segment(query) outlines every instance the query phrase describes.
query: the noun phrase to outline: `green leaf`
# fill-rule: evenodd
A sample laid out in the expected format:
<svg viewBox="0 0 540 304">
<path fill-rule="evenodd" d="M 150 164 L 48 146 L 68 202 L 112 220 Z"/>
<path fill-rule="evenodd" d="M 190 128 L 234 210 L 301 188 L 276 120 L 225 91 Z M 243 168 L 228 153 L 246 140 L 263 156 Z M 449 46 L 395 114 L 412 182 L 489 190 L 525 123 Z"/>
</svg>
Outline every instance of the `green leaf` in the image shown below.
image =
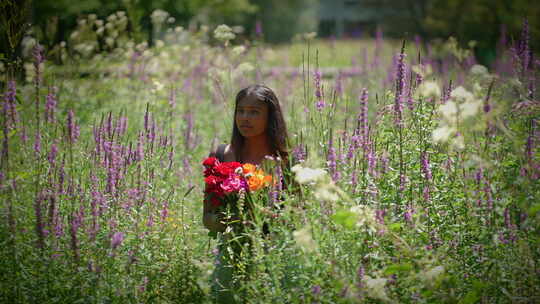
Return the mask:
<svg viewBox="0 0 540 304">
<path fill-rule="evenodd" d="M 476 291 L 477 290 L 471 290 L 473 291 L 469 291 L 459 302 L 459 304 L 472 304 L 477 302 L 480 298 L 480 297 Z"/>
<path fill-rule="evenodd" d="M 404 263 L 402 264 L 393 264 L 389 266 L 384 270 L 384 274 L 386 275 L 390 275 L 395 274 L 401 272 L 407 272 L 412 270 L 413 268 L 414 267 L 410 264 L 408 263 Z"/>
<path fill-rule="evenodd" d="M 332 216 L 332 220 L 336 223 L 346 228 L 350 229 L 354 228 L 355 225 L 357 220 L 357 215 L 353 212 L 346 210 L 342 210 L 337 212 Z"/>
<path fill-rule="evenodd" d="M 403 225 L 402 223 L 393 223 L 388 226 L 390 230 L 396 232 L 396 231 L 400 231 Z"/>
<path fill-rule="evenodd" d="M 540 210 L 540 203 L 537 203 L 535 204 L 529 208 L 529 212 L 528 212 L 530 217 L 534 217 Z"/>
</svg>

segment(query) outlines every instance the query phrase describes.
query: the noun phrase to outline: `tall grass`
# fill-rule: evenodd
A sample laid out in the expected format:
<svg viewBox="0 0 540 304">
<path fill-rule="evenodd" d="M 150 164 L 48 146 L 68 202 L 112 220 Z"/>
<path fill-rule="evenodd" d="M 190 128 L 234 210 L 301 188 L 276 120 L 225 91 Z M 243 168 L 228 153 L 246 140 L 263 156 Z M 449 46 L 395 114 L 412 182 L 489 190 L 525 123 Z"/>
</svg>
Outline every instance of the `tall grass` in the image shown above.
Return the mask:
<svg viewBox="0 0 540 304">
<path fill-rule="evenodd" d="M 211 302 L 211 273 L 214 267 L 216 240 L 208 237 L 202 225 L 202 160 L 214 144 L 227 141 L 232 125 L 233 98 L 236 91 L 253 82 L 263 82 L 275 89 L 285 110 L 300 190 L 282 193 L 284 208 L 269 221 L 271 233 L 265 236 L 257 229 L 244 232 L 250 239 L 251 255 L 237 262 L 250 265 L 249 271 L 235 277 L 241 282 L 235 294 L 254 303 L 363 302 L 528 303 L 538 301 L 538 211 L 540 164 L 538 149 L 538 60 L 531 58 L 524 35 L 516 45 L 502 45 L 498 62 L 488 70 L 476 64 L 470 50 L 458 48 L 451 39 L 443 45 L 387 41 L 383 39 L 339 42 L 308 40 L 290 47 L 274 49 L 255 40 L 242 46 L 207 42 L 212 35 L 205 29 L 195 33 L 179 29 L 166 32 L 162 42 L 152 48 L 123 41 L 110 53 L 73 54 L 64 58 L 64 65 L 53 65 L 41 48 L 35 47 L 28 82 L 6 79 L 3 98 L 1 188 L 2 201 L 0 298 L 4 302 L 143 302 L 186 303 Z"/>
</svg>

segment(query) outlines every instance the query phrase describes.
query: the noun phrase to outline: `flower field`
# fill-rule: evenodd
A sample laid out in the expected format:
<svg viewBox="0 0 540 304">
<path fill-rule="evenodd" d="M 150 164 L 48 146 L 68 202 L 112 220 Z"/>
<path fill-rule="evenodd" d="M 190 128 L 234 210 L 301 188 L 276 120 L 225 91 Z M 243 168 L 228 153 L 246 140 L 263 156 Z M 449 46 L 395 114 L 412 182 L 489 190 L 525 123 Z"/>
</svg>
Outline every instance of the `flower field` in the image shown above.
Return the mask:
<svg viewBox="0 0 540 304">
<path fill-rule="evenodd" d="M 123 14 L 116 14 L 99 33 L 89 24 L 100 21 L 91 16 L 79 25 L 68 44 L 49 50 L 34 44 L 25 62 L 26 80 L 15 80 L 3 73 L 0 191 L 0 303 L 212 303 L 212 274 L 216 261 L 216 241 L 202 225 L 205 160 L 212 147 L 230 140 L 235 93 L 252 83 L 265 83 L 275 91 L 283 107 L 290 139 L 292 192 L 273 185 L 255 208 L 271 232 L 263 235 L 260 224 L 243 232 L 251 240 L 251 254 L 237 261 L 247 269 L 234 278 L 240 284 L 234 295 L 251 303 L 540 303 L 540 104 L 537 90 L 540 62 L 529 49 L 527 22 L 514 40 L 501 36 L 496 63 L 487 68 L 477 63 L 470 48 L 461 48 L 454 39 L 426 44 L 420 37 L 410 41 L 386 40 L 380 30 L 374 39 L 320 40 L 307 33 L 288 45 L 270 46 L 259 40 L 243 40 L 226 26 L 189 31 L 182 28 L 162 28 L 158 41 L 136 44 L 122 34 Z M 271 211 L 263 204 L 281 197 L 282 209 Z M 106 48 L 97 51 L 96 36 L 107 42 Z"/>
</svg>

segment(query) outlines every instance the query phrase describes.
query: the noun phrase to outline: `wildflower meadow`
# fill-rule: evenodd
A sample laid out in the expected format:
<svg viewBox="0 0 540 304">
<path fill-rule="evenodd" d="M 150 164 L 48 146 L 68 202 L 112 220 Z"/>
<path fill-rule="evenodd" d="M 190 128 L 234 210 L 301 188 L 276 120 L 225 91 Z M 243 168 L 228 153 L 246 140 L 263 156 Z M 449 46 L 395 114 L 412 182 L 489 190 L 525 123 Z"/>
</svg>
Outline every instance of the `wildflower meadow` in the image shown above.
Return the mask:
<svg viewBox="0 0 540 304">
<path fill-rule="evenodd" d="M 93 15 L 82 16 L 68 41 L 48 50 L 35 40 L 28 43 L 24 66 L 26 79 L 15 79 L 6 64 L 1 67 L 2 99 L 0 195 L 0 303 L 212 303 L 212 276 L 216 261 L 216 241 L 202 225 L 204 180 L 202 163 L 212 148 L 231 139 L 235 93 L 252 83 L 263 83 L 274 89 L 284 110 L 290 141 L 290 173 L 266 167 L 275 179 L 286 173 L 291 187 L 270 186 L 259 199 L 258 209 L 270 232 L 263 235 L 259 226 L 243 231 L 251 240 L 251 255 L 243 260 L 246 270 L 234 278 L 240 286 L 234 293 L 240 303 L 540 303 L 540 104 L 537 89 L 540 61 L 529 45 L 529 31 L 526 19 L 521 33 L 500 37 L 496 61 L 489 67 L 478 64 L 471 48 L 460 46 L 454 38 L 436 42 L 413 39 L 387 39 L 379 29 L 374 38 L 339 40 L 317 38 L 315 33 L 299 34 L 290 44 L 268 45 L 258 38 L 246 39 L 226 25 L 193 29 L 169 26 L 165 11 L 152 15 L 156 41 L 136 43 L 125 32 L 127 21 L 123 11 L 102 20 Z M 280 197 L 282 209 L 270 211 L 265 205 Z"/>
</svg>

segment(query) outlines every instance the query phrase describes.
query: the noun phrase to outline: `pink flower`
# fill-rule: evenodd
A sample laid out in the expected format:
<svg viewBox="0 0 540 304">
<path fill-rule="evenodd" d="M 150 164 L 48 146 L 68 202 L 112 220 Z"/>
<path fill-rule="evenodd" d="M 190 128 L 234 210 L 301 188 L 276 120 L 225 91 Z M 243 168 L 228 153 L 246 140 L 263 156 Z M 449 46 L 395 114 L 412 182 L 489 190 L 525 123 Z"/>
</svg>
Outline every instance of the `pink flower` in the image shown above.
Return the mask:
<svg viewBox="0 0 540 304">
<path fill-rule="evenodd" d="M 237 192 L 241 189 L 247 189 L 247 184 L 245 180 L 239 176 L 235 175 L 232 175 L 222 182 L 221 187 L 224 191 L 226 193 Z"/>
</svg>

